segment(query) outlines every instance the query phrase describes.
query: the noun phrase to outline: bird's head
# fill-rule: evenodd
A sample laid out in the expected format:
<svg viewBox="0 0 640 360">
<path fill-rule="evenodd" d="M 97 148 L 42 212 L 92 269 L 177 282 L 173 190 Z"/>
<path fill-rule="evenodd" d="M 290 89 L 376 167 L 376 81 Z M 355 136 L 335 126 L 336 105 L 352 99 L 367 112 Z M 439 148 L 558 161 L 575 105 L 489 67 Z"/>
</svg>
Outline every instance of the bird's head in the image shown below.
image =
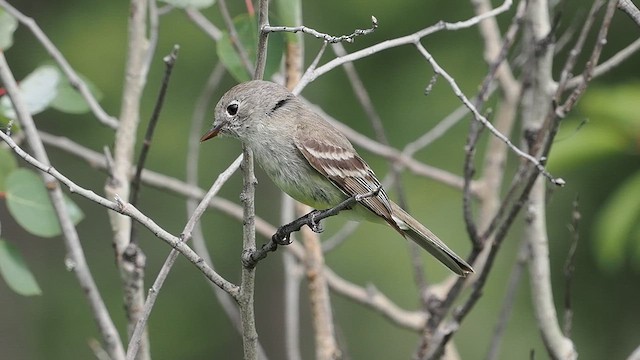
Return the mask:
<svg viewBox="0 0 640 360">
<path fill-rule="evenodd" d="M 255 80 L 242 83 L 232 88 L 225 93 L 216 105 L 214 113 L 214 120 L 212 128 L 200 139 L 201 142 L 219 135 L 228 135 L 245 141 L 249 136 L 258 132 L 260 127 L 260 122 L 265 120 L 278 105 L 281 99 L 286 99 L 293 96 L 285 87 L 271 82 L 265 81 Z"/>
</svg>

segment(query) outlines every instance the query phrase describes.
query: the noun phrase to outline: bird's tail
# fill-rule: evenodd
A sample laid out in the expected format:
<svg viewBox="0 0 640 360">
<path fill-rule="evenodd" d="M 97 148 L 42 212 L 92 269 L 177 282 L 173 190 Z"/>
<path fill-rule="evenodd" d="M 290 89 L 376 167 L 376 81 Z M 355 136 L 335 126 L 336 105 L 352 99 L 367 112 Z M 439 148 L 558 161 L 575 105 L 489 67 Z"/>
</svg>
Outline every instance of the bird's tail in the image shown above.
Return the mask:
<svg viewBox="0 0 640 360">
<path fill-rule="evenodd" d="M 392 217 L 403 234 L 407 236 L 421 247 L 426 250 L 437 259 L 451 270 L 460 276 L 465 276 L 474 271 L 470 265 L 450 249 L 434 234 L 395 203 L 391 202 L 392 208 Z"/>
</svg>

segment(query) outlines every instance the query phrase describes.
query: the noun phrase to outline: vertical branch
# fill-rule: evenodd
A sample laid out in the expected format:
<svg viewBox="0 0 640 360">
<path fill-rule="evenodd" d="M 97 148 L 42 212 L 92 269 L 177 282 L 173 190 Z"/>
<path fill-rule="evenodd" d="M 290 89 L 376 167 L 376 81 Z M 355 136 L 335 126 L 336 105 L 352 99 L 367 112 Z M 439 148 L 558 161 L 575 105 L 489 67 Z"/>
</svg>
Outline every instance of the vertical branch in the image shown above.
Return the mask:
<svg viewBox="0 0 640 360">
<path fill-rule="evenodd" d="M 311 305 L 311 316 L 315 338 L 315 358 L 319 360 L 325 360 L 336 359 L 341 357 L 337 342 L 335 336 L 335 327 L 333 321 L 333 314 L 330 299 L 327 280 L 324 271 L 325 263 L 321 243 L 318 235 L 312 231 L 308 227 L 304 227 L 301 231 L 305 252 L 304 262 L 306 275 L 308 283 L 309 297 Z M 297 212 L 302 215 L 310 210 L 308 206 L 301 204 L 297 204 Z"/>
<path fill-rule="evenodd" d="M 288 360 L 298 360 L 302 359 L 300 348 L 300 299 L 301 283 L 304 275 L 302 263 L 288 252 L 283 255 L 284 273 L 284 301 L 285 311 L 284 315 L 285 335 L 285 347 Z M 291 91 L 301 78 L 304 58 L 304 39 L 302 33 L 286 33 L 285 38 L 285 70 L 285 86 Z M 276 4 L 279 17 L 282 21 L 292 24 L 302 24 L 302 7 L 301 0 L 277 0 Z M 281 203 L 282 223 L 287 223 L 293 219 L 296 212 L 296 205 L 294 200 L 283 193 Z"/>
<path fill-rule="evenodd" d="M 124 359 L 125 355 L 121 339 L 96 285 L 87 263 L 75 226 L 69 216 L 62 192 L 58 183 L 52 176 L 46 173 L 41 173 L 61 227 L 67 252 L 67 258 L 76 277 L 91 307 L 92 313 L 102 337 L 106 351 L 112 360 Z M 45 164 L 50 165 L 48 157 L 31 116 L 19 92 L 18 86 L 10 70 L 3 53 L 0 50 L 0 77 L 10 99 L 34 156 L 37 160 Z"/>
<path fill-rule="evenodd" d="M 242 267 L 241 276 L 240 293 L 237 300 L 240 308 L 244 355 L 244 359 L 249 360 L 257 360 L 258 336 L 255 323 L 254 294 L 255 290 L 255 268 Z M 250 251 L 256 249 L 255 235 L 255 189 L 256 181 L 254 171 L 254 161 L 252 151 L 245 145 L 243 145 L 243 160 L 241 165 L 243 172 L 243 187 L 241 195 L 241 200 L 243 204 L 243 251 Z"/>
<path fill-rule="evenodd" d="M 129 176 L 132 165 L 137 132 L 140 116 L 140 103 L 148 69 L 145 62 L 148 58 L 151 50 L 146 36 L 148 0 L 131 0 L 128 30 L 128 45 L 126 66 L 119 125 L 116 132 L 113 154 L 114 154 L 110 177 L 105 186 L 105 191 L 107 198 L 112 199 L 118 197 L 122 199 L 128 199 L 130 195 L 130 180 Z M 116 260 L 121 275 L 124 296 L 125 308 L 127 315 L 129 337 L 133 333 L 145 301 L 143 285 L 144 263 L 144 255 L 136 245 L 131 243 L 130 235 L 132 223 L 129 217 L 110 211 L 108 215 L 111 223 Z M 141 350 L 138 354 L 138 359 L 150 359 L 148 337 L 145 333 L 141 341 Z"/>
<path fill-rule="evenodd" d="M 254 295 L 255 291 L 255 268 L 242 267 L 241 275 L 240 294 L 237 300 L 240 308 L 243 341 L 244 359 L 249 360 L 258 359 L 258 336 L 255 323 Z M 255 188 L 256 182 L 254 171 L 254 160 L 252 150 L 243 143 L 243 160 L 242 164 L 243 176 L 243 187 L 241 197 L 243 205 L 243 252 L 256 250 L 255 231 Z M 268 34 L 261 30 L 268 22 L 268 10 L 269 0 L 260 0 L 258 25 L 259 41 L 257 52 L 257 63 L 255 68 L 254 79 L 262 79 L 266 61 L 267 38 Z"/>
<path fill-rule="evenodd" d="M 287 360 L 302 360 L 300 348 L 300 293 L 301 283 L 303 276 L 303 269 L 300 263 L 293 254 L 286 252 L 283 255 L 284 271 L 284 306 L 285 344 Z M 284 224 L 294 219 L 295 209 L 295 201 L 287 195 L 283 193 L 281 202 L 282 206 L 282 214 L 281 219 Z"/>
<path fill-rule="evenodd" d="M 264 27 L 269 25 L 268 16 L 269 0 L 260 0 L 258 16 L 258 27 L 259 37 L 255 70 L 254 75 L 254 79 L 258 80 L 263 79 L 266 64 L 267 52 L 267 48 L 268 32 L 264 31 Z"/>
<path fill-rule="evenodd" d="M 570 338 L 571 336 L 573 314 L 572 299 L 571 295 L 572 289 L 573 274 L 575 269 L 575 257 L 580 235 L 579 232 L 579 226 L 581 215 L 579 209 L 579 201 L 577 196 L 573 203 L 572 216 L 572 220 L 569 229 L 571 237 L 571 243 L 564 268 L 565 285 L 564 304 L 565 310 L 563 320 L 563 334 Z"/>
<path fill-rule="evenodd" d="M 574 359 L 578 357 L 572 341 L 564 336 L 559 324 L 553 298 L 549 259 L 548 238 L 546 224 L 546 196 L 545 179 L 537 178 L 531 190 L 526 210 L 524 234 L 530 248 L 529 270 L 533 305 L 538 325 L 540 328 L 543 340 L 551 357 L 555 359 Z M 525 35 L 529 40 L 530 47 L 526 49 L 529 61 L 526 68 L 528 72 L 530 85 L 523 95 L 523 142 L 534 152 L 535 135 L 540 131 L 549 112 L 552 101 L 554 85 L 551 72 L 554 49 L 551 39 L 551 25 L 549 15 L 549 6 L 546 0 L 534 0 L 529 2 L 527 17 L 528 28 Z"/>
</svg>

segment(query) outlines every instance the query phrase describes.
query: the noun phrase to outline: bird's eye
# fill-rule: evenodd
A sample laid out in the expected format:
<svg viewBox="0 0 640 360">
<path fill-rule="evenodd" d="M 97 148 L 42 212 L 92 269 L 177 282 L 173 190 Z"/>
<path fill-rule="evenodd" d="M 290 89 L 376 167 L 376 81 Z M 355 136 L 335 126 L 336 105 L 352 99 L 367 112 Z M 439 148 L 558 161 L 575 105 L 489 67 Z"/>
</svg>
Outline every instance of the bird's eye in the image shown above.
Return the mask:
<svg viewBox="0 0 640 360">
<path fill-rule="evenodd" d="M 238 110 L 238 104 L 237 102 L 233 102 L 227 106 L 226 110 L 227 114 L 231 116 L 235 116 L 237 114 Z"/>
</svg>

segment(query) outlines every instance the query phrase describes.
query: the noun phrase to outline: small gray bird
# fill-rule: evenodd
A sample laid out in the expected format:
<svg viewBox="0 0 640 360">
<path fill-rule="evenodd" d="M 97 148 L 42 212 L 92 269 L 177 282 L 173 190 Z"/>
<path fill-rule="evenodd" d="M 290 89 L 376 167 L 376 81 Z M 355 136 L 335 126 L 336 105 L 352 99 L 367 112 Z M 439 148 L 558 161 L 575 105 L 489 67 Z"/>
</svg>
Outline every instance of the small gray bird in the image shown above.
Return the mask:
<svg viewBox="0 0 640 360">
<path fill-rule="evenodd" d="M 350 213 L 355 220 L 364 219 L 375 222 L 385 222 L 402 235 L 410 238 L 458 275 L 463 276 L 474 271 L 472 267 L 445 245 L 438 237 L 389 199 L 373 171 L 357 153 L 347 138 L 283 86 L 267 81 L 249 81 L 238 85 L 226 92 L 215 107 L 215 119 L 212 127 L 200 140 L 205 141 L 219 134 L 237 138 L 252 150 L 258 163 L 280 189 L 298 201 L 317 209 L 328 209 L 336 206 L 345 200 L 358 194 L 366 194 L 380 189 L 376 195 L 364 199 L 351 209 L 342 213 Z"/>
</svg>

